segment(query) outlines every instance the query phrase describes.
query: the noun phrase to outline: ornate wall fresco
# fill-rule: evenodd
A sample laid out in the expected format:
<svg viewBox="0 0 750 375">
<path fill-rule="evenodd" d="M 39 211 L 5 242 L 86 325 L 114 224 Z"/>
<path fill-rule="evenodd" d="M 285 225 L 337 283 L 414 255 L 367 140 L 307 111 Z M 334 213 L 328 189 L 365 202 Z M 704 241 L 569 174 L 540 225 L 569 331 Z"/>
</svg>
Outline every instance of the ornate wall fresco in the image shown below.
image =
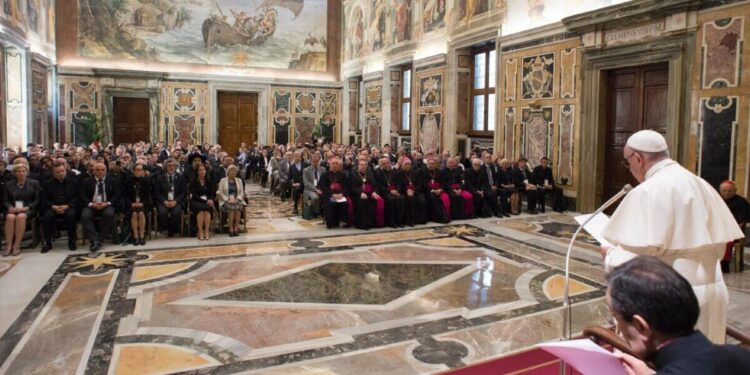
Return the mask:
<svg viewBox="0 0 750 375">
<path fill-rule="evenodd" d="M 79 52 L 83 57 L 187 63 L 228 66 L 323 71 L 327 70 L 328 0 L 265 0 L 252 2 L 236 0 L 134 0 L 130 1 L 112 0 L 80 0 L 78 8 Z"/>
<path fill-rule="evenodd" d="M 551 157 L 552 143 L 553 122 L 552 115 L 553 111 L 552 107 L 542 107 L 538 109 L 524 108 L 522 112 L 521 132 L 523 149 L 523 154 L 528 160 L 529 164 L 535 166 L 539 164 L 542 157 Z"/>
<path fill-rule="evenodd" d="M 686 153 L 687 165 L 714 186 L 718 188 L 719 183 L 726 179 L 735 179 L 739 194 L 746 196 L 750 193 L 750 113 L 748 109 L 750 82 L 750 70 L 745 65 L 750 59 L 750 51 L 744 43 L 750 35 L 748 20 L 750 5 L 745 3 L 719 9 L 701 12 L 698 17 L 698 30 L 696 34 L 696 45 L 694 69 L 692 73 L 691 131 L 687 149 L 700 151 Z"/>
<path fill-rule="evenodd" d="M 58 81 L 59 93 L 59 101 L 58 126 L 60 130 L 60 142 L 68 142 L 77 143 L 81 142 L 81 136 L 84 131 L 80 122 L 87 120 L 93 116 L 100 116 L 101 110 L 101 88 L 97 79 L 88 77 L 59 77 Z"/>
<path fill-rule="evenodd" d="M 702 89 L 729 87 L 735 87 L 739 84 L 740 58 L 744 39 L 743 26 L 744 17 L 732 17 L 708 22 L 703 24 L 702 57 Z"/>
<path fill-rule="evenodd" d="M 35 50 L 40 52 L 48 58 L 54 57 L 55 45 L 55 0 L 0 0 L 0 23 L 17 31 Z"/>
<path fill-rule="evenodd" d="M 211 134 L 209 103 L 209 93 L 208 84 L 203 83 L 162 81 L 160 88 L 160 112 L 158 134 L 159 139 L 171 144 L 178 140 L 186 144 L 194 144 L 208 142 Z"/>
<path fill-rule="evenodd" d="M 445 88 L 444 82 L 446 71 L 445 67 L 436 68 L 417 71 L 415 82 L 418 86 L 416 89 L 417 100 L 414 120 L 416 131 L 411 134 L 417 134 L 417 143 L 421 148 L 425 155 L 433 153 L 438 153 L 443 149 L 445 110 Z"/>
<path fill-rule="evenodd" d="M 522 95 L 523 99 L 553 98 L 553 96 L 555 59 L 555 53 L 528 57 L 523 58 L 522 63 L 523 68 L 522 71 L 523 78 L 522 79 Z"/>
<path fill-rule="evenodd" d="M 739 97 L 715 96 L 708 98 L 702 98 L 700 108 L 700 134 L 701 148 L 698 170 L 701 176 L 713 186 L 718 188 L 721 182 L 728 179 L 734 180 L 734 159 L 736 150 L 733 135 L 737 132 L 738 115 L 739 111 L 738 107 Z"/>
<path fill-rule="evenodd" d="M 577 62 L 581 60 L 580 41 L 577 37 L 528 49 L 503 51 L 499 64 L 500 81 L 505 89 L 500 102 L 499 136 L 496 145 L 506 158 L 514 159 L 522 156 L 527 158 L 532 167 L 537 165 L 542 156 L 550 157 L 556 183 L 567 190 L 574 190 L 577 185 L 578 166 L 576 160 L 576 146 L 579 123 L 577 112 L 579 105 L 580 76 L 576 74 L 578 67 Z"/>
<path fill-rule="evenodd" d="M 32 118 L 31 136 L 30 140 L 46 144 L 51 140 L 55 139 L 52 124 L 50 120 L 49 89 L 49 74 L 47 66 L 34 61 L 31 68 L 31 82 L 32 94 L 31 98 Z"/>
<path fill-rule="evenodd" d="M 365 122 L 363 132 L 365 144 L 372 145 L 380 145 L 381 141 L 382 111 L 383 80 L 377 80 L 373 81 L 365 82 Z"/>
<path fill-rule="evenodd" d="M 338 127 L 341 115 L 340 90 L 316 88 L 281 87 L 271 86 L 270 104 L 269 132 L 275 144 L 300 143 L 313 143 L 319 141 L 339 141 Z"/>
</svg>

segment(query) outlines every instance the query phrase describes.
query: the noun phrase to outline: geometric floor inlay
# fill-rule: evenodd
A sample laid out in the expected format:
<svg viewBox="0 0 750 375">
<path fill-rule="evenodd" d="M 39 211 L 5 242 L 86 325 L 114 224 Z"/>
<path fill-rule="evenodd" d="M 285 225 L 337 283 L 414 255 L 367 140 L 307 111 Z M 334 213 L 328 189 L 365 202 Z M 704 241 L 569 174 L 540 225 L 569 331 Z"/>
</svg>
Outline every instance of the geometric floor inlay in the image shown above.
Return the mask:
<svg viewBox="0 0 750 375">
<path fill-rule="evenodd" d="M 415 374 L 435 372 L 473 363 L 558 338 L 561 330 L 562 279 L 565 256 L 532 242 L 525 243 L 470 225 L 445 225 L 410 229 L 332 235 L 325 231 L 306 237 L 176 249 L 111 251 L 102 256 L 69 255 L 25 310 L 0 339 L 0 373 L 161 373 L 168 374 L 241 373 L 287 374 L 317 373 L 340 374 L 373 373 Z M 574 331 L 608 321 L 601 264 L 574 257 L 571 261 L 571 295 Z"/>
<path fill-rule="evenodd" d="M 323 265 L 217 295 L 209 298 L 213 300 L 251 301 L 298 303 L 383 305 L 466 267 L 466 264 L 404 264 L 374 263 L 328 263 Z"/>
</svg>

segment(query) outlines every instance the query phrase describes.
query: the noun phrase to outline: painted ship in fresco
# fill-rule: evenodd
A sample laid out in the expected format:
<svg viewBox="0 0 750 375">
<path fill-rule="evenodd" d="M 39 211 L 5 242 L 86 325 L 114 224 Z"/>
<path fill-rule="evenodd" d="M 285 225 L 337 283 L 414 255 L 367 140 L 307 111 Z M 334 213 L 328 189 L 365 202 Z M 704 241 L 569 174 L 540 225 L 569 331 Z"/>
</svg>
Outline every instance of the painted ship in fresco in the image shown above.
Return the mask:
<svg viewBox="0 0 750 375">
<path fill-rule="evenodd" d="M 304 0 L 264 0 L 262 4 L 251 14 L 229 10 L 234 19 L 234 23 L 230 24 L 227 20 L 228 16 L 217 6 L 219 14 L 215 14 L 203 21 L 202 30 L 203 38 L 205 47 L 242 45 L 249 46 L 258 46 L 263 44 L 274 35 L 278 22 L 278 12 L 275 7 L 285 8 L 293 12 L 295 19 L 304 7 Z"/>
</svg>

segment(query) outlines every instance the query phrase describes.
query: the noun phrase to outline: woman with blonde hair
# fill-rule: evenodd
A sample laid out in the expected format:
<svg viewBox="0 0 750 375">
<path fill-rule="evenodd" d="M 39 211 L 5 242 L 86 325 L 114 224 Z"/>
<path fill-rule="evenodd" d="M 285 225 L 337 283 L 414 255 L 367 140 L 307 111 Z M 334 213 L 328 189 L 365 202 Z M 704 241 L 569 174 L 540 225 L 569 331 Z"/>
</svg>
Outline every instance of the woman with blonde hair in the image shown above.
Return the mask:
<svg viewBox="0 0 750 375">
<path fill-rule="evenodd" d="M 221 179 L 218 185 L 218 190 L 216 196 L 220 209 L 227 214 L 227 222 L 229 229 L 229 236 L 234 237 L 239 235 L 239 224 L 241 216 L 241 210 L 245 209 L 246 203 L 244 197 L 244 187 L 242 179 L 237 176 L 238 168 L 234 165 L 230 165 L 227 169 L 227 176 Z"/>
<path fill-rule="evenodd" d="M 28 219 L 33 219 L 36 215 L 36 211 L 39 203 L 40 189 L 40 185 L 38 181 L 27 178 L 29 171 L 28 166 L 24 163 L 16 163 L 13 169 L 13 173 L 15 177 L 15 181 L 10 181 L 5 184 L 4 195 L 4 203 L 6 211 L 5 223 L 6 250 L 2 256 L 16 256 L 20 254 L 21 243 L 26 229 L 26 224 Z"/>
</svg>

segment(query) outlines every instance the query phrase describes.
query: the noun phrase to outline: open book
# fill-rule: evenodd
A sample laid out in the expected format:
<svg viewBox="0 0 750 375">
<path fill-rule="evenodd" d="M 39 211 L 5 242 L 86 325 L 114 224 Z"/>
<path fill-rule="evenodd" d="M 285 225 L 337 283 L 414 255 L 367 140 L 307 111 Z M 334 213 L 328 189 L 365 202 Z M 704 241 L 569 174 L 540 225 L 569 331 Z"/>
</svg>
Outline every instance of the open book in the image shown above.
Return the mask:
<svg viewBox="0 0 750 375">
<path fill-rule="evenodd" d="M 589 339 L 580 339 L 576 340 L 538 344 L 537 346 L 561 359 L 565 363 L 574 368 L 583 375 L 593 374 L 622 375 L 626 375 L 626 372 L 617 354 L 610 352 L 599 346 Z"/>
<path fill-rule="evenodd" d="M 614 246 L 604 238 L 602 234 L 607 225 L 609 221 L 609 217 L 602 213 L 599 213 L 588 223 L 582 228 L 587 232 L 602 245 Z M 579 224 L 583 224 L 591 215 L 587 214 L 585 215 L 580 215 L 575 217 L 575 219 Z"/>
</svg>

